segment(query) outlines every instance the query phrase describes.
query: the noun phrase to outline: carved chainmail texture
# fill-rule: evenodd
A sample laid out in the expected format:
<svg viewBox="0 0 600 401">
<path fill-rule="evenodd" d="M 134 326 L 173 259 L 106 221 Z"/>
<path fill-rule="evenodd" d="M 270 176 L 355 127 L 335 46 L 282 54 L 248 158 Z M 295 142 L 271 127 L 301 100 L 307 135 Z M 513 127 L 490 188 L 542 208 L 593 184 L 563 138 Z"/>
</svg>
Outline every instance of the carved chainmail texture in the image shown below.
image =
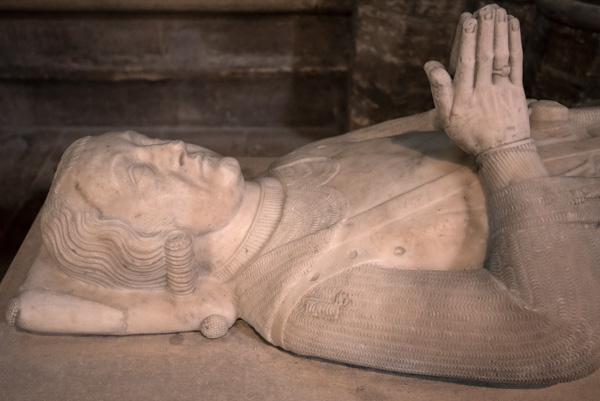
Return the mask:
<svg viewBox="0 0 600 401">
<path fill-rule="evenodd" d="M 598 179 L 562 178 L 534 179 L 510 186 L 488 197 L 491 223 L 489 253 L 486 269 L 460 272 L 398 270 L 373 264 L 365 264 L 349 268 L 308 292 L 290 315 L 284 332 L 284 348 L 297 353 L 392 371 L 504 383 L 553 383 L 582 377 L 598 367 L 600 360 L 600 230 L 600 204 Z"/>
<path fill-rule="evenodd" d="M 267 341 L 272 341 L 271 330 L 276 312 L 291 288 L 310 268 L 330 243 L 333 234 L 348 213 L 348 203 L 346 198 L 336 190 L 323 185 L 337 173 L 338 164 L 330 159 L 324 158 L 302 158 L 296 159 L 292 157 L 280 160 L 277 166 L 271 168 L 270 174 L 283 183 L 285 195 L 283 211 L 279 225 L 258 256 L 250 262 L 240 274 L 234 277 L 238 296 L 237 304 L 242 308 L 241 317 L 255 328 Z"/>
</svg>

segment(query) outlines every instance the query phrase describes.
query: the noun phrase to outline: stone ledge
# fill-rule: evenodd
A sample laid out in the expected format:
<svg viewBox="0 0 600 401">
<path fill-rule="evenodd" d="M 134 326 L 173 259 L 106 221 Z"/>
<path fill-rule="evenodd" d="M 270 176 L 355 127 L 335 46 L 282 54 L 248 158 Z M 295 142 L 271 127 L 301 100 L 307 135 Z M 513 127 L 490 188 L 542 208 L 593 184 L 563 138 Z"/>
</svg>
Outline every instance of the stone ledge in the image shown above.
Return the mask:
<svg viewBox="0 0 600 401">
<path fill-rule="evenodd" d="M 129 0 L 125 1 L 121 0 L 5 0 L 0 5 L 0 9 L 20 11 L 80 11 L 93 12 L 118 11 L 129 12 L 133 11 L 142 12 L 302 12 L 327 11 L 348 12 L 352 10 L 352 0 L 346 0 L 215 0 Z"/>
<path fill-rule="evenodd" d="M 288 74 L 274 74 L 270 76 L 247 78 L 227 78 L 211 80 L 167 81 L 148 82 L 140 81 L 101 82 L 77 81 L 0 81 L 0 104 L 5 106 L 0 117 L 0 126 L 10 127 L 29 126 L 63 127 L 68 126 L 150 126 L 154 125 L 171 126 L 220 126 L 275 127 L 279 126 L 306 127 L 336 126 L 338 132 L 343 132 L 346 93 L 344 85 L 346 76 L 295 76 Z"/>
<path fill-rule="evenodd" d="M 545 16 L 561 23 L 575 28 L 600 32 L 600 5 L 593 1 L 563 0 L 536 0 L 537 6 Z"/>
<path fill-rule="evenodd" d="M 183 80 L 198 78 L 240 77 L 249 75 L 266 76 L 274 74 L 317 75 L 347 73 L 351 41 L 351 19 L 345 15 L 304 14 L 218 15 L 157 14 L 149 15 L 132 13 L 115 15 L 87 14 L 73 14 L 62 12 L 49 16 L 45 14 L 11 13 L 0 15 L 0 54 L 6 55 L 0 64 L 0 78 L 14 80 L 36 79 L 76 81 L 80 80 L 111 81 L 134 80 L 154 81 L 170 79 Z"/>
</svg>

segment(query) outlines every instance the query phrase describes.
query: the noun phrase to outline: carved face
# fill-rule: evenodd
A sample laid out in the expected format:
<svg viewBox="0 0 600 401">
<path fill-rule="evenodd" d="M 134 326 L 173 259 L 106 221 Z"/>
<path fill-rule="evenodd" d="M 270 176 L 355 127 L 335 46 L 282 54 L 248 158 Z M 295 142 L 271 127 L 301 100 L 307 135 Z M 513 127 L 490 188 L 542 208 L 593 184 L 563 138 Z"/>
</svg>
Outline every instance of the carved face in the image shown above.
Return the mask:
<svg viewBox="0 0 600 401">
<path fill-rule="evenodd" d="M 244 182 L 237 160 L 228 157 L 224 158 L 209 150 L 179 141 L 167 141 L 154 139 L 129 131 L 122 133 L 112 133 L 90 138 L 80 156 L 64 178 L 57 189 L 68 202 L 78 207 L 96 208 L 102 217 L 119 219 L 130 224 L 133 228 L 146 232 L 155 232 L 162 229 L 176 227 L 185 229 L 195 234 L 218 230 L 230 221 L 240 205 L 244 188 Z"/>
</svg>

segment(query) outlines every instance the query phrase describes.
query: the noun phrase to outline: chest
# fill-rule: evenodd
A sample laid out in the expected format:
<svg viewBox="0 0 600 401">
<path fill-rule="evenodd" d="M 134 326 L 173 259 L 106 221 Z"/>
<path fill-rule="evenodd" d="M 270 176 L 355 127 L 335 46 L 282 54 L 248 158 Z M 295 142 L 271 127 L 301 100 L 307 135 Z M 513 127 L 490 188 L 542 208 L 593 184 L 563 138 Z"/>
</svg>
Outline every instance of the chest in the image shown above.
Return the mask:
<svg viewBox="0 0 600 401">
<path fill-rule="evenodd" d="M 343 193 L 350 202 L 350 213 L 342 228 L 337 235 L 327 258 L 332 260 L 323 264 L 343 262 L 346 266 L 350 264 L 372 262 L 400 269 L 425 269 L 458 270 L 481 267 L 485 256 L 488 228 L 483 191 L 473 167 L 473 161 L 445 137 L 436 133 L 417 133 L 346 145 L 338 150 L 330 149 L 331 155 L 339 164 L 339 171 L 327 185 Z"/>
</svg>

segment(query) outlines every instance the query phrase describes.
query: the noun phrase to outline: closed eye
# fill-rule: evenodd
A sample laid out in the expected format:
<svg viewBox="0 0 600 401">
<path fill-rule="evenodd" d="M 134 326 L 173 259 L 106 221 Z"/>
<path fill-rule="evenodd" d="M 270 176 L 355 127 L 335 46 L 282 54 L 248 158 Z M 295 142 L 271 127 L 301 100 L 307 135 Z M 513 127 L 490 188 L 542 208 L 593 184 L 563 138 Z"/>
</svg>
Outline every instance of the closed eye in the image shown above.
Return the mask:
<svg viewBox="0 0 600 401">
<path fill-rule="evenodd" d="M 132 182 L 136 188 L 139 188 L 142 182 L 150 176 L 152 172 L 146 165 L 142 164 L 135 164 L 129 168 L 129 175 Z"/>
</svg>

